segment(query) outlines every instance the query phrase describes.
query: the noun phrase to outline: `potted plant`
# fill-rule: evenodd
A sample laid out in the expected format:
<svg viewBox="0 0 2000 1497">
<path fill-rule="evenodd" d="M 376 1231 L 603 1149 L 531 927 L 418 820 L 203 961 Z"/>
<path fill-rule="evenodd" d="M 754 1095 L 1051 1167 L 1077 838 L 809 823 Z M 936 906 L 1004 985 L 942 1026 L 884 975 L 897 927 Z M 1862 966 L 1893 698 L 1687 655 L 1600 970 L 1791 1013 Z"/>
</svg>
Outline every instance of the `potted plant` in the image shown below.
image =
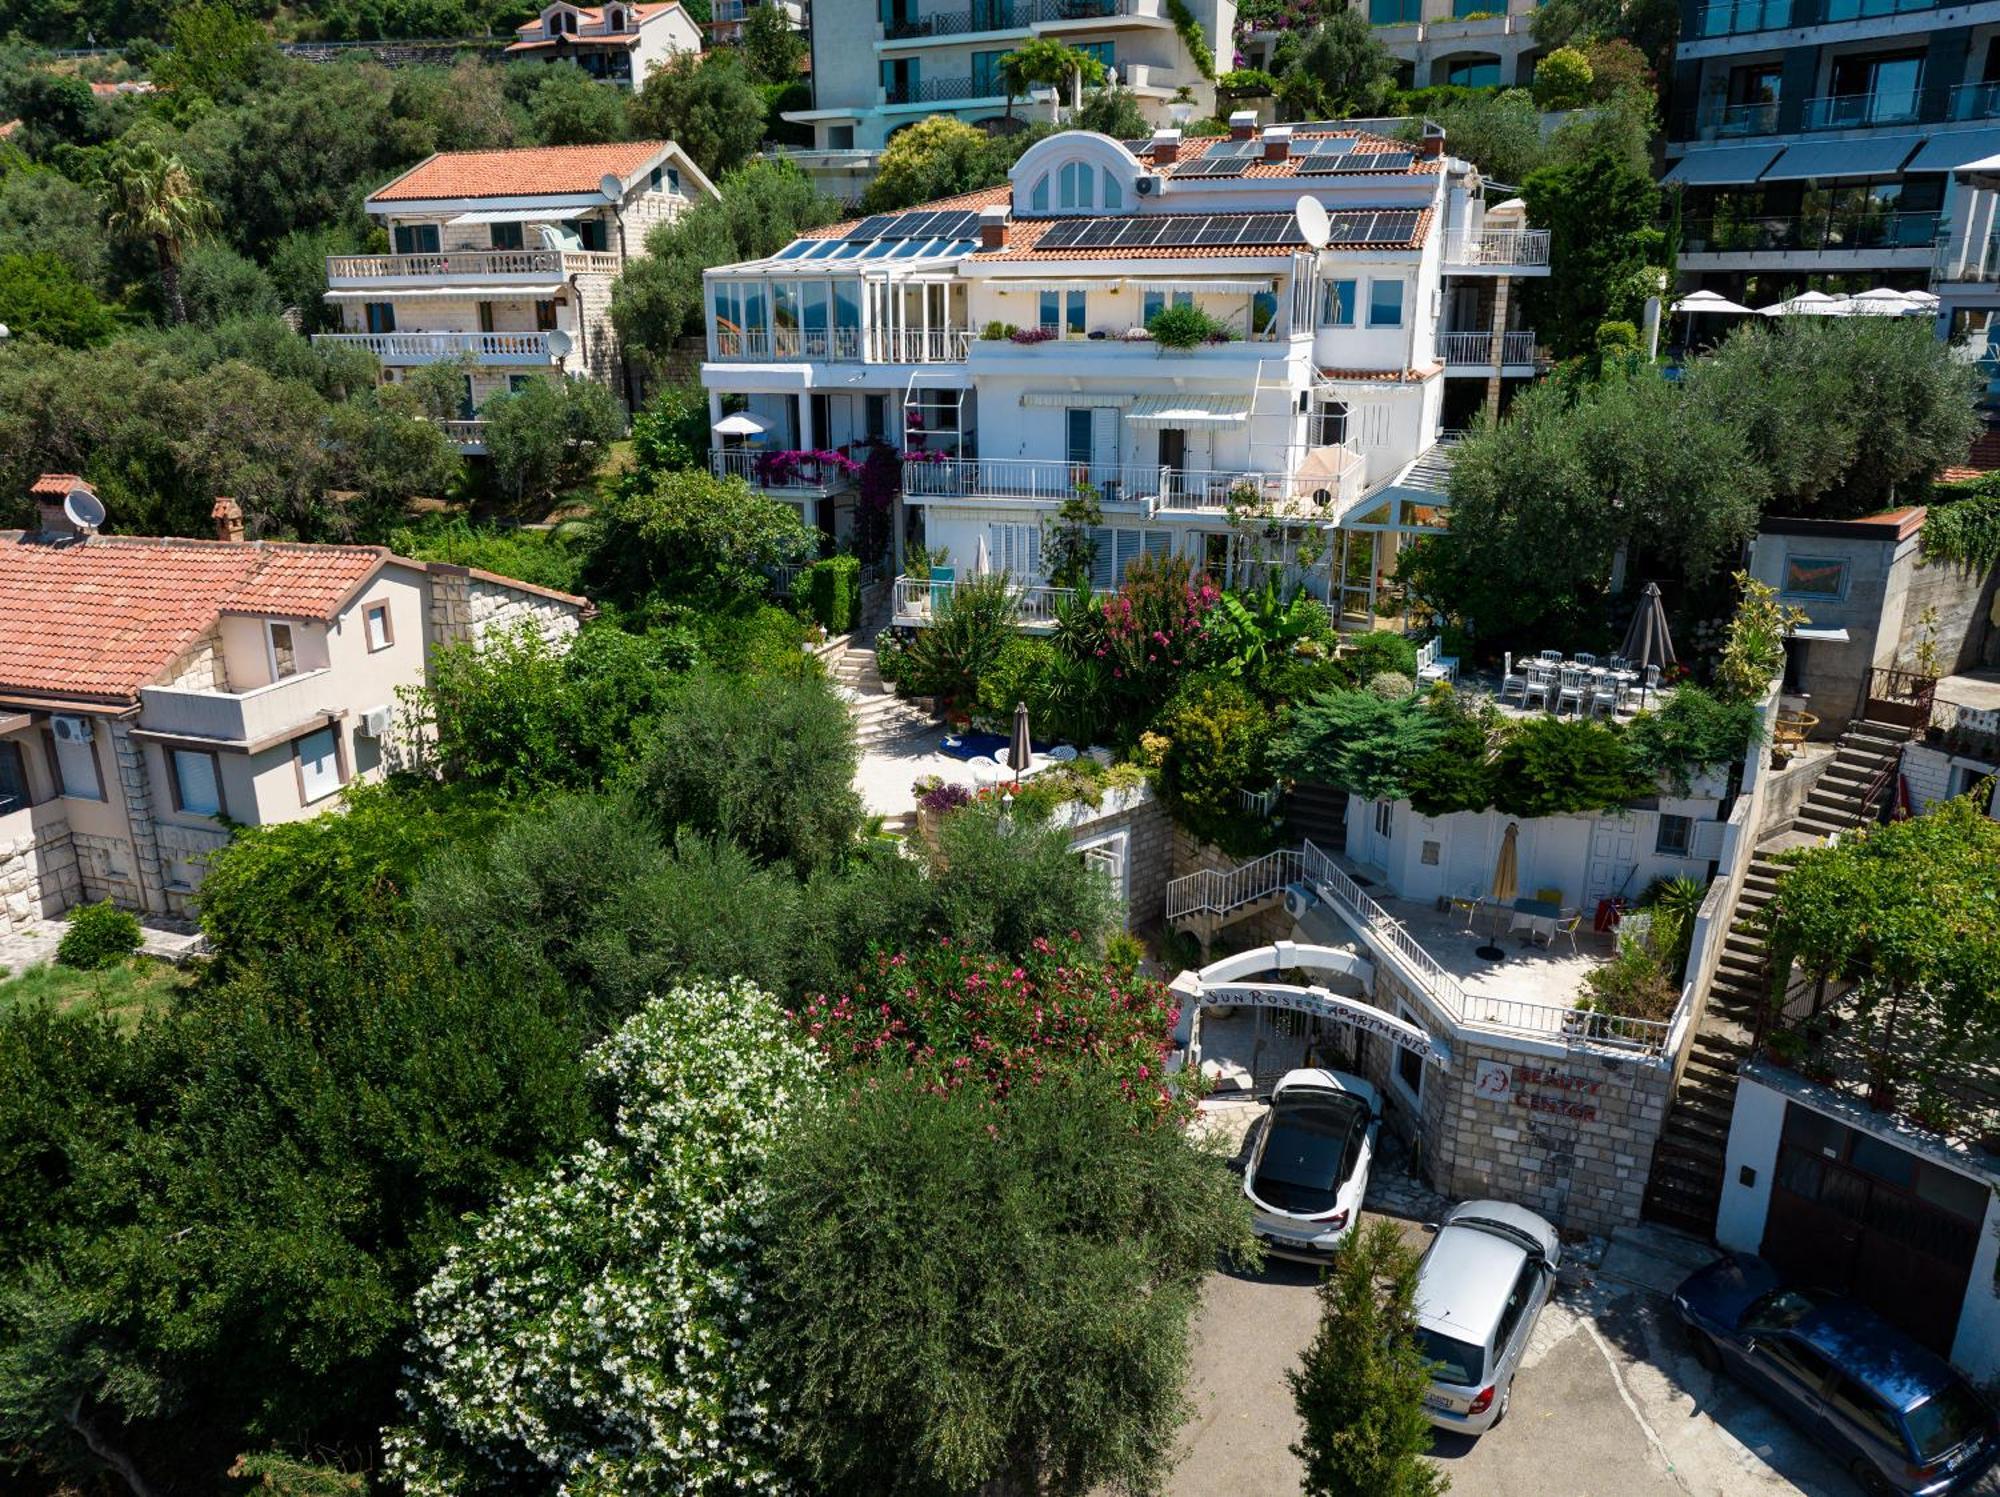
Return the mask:
<svg viewBox="0 0 2000 1497">
<path fill-rule="evenodd" d="M 1893 1058 L 1884 1051 L 1877 1050 L 1871 1053 L 1867 1060 L 1868 1104 L 1873 1111 L 1885 1112 L 1894 1108 L 1897 1096 L 1897 1070 Z"/>
<path fill-rule="evenodd" d="M 1147 331 L 1160 347 L 1177 351 L 1190 350 L 1211 340 L 1211 335 L 1218 331 L 1223 331 L 1205 311 L 1189 302 L 1163 307 L 1146 323 Z"/>
<path fill-rule="evenodd" d="M 1764 1043 L 1764 1057 L 1773 1064 L 1785 1069 L 1795 1070 L 1799 1069 L 1807 1048 L 1804 1036 L 1794 1029 L 1779 1029 L 1767 1036 Z"/>
</svg>

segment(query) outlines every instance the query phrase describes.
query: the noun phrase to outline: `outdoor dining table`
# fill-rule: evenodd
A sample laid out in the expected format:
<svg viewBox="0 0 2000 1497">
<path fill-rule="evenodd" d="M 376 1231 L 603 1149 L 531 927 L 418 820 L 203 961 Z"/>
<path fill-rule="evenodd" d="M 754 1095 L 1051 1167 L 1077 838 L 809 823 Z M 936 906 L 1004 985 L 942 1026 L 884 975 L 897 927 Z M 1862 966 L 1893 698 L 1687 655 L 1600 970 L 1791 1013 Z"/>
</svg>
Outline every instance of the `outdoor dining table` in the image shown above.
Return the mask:
<svg viewBox="0 0 2000 1497">
<path fill-rule="evenodd" d="M 1561 913 L 1561 908 L 1557 903 L 1530 897 L 1519 897 L 1512 902 L 1513 915 L 1509 927 L 1510 932 L 1525 930 L 1532 936 L 1540 935 L 1546 942 L 1552 942 Z"/>
</svg>

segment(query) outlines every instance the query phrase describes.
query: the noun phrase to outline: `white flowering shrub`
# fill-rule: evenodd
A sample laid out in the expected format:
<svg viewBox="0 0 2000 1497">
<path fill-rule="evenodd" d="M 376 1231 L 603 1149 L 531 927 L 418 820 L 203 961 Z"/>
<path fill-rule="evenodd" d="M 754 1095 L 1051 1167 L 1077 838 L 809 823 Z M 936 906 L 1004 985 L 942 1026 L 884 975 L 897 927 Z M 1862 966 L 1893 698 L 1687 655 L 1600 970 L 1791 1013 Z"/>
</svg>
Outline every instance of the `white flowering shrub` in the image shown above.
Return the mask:
<svg viewBox="0 0 2000 1497">
<path fill-rule="evenodd" d="M 771 1407 L 740 1353 L 755 1310 L 754 1240 L 763 1207 L 762 1165 L 794 1105 L 820 1086 L 824 1063 L 767 993 L 738 978 L 727 984 L 696 982 L 654 999 L 598 1048 L 591 1062 L 618 1102 L 615 1136 L 566 1160 L 542 1181 L 508 1196 L 418 1295 L 416 1332 L 401 1394 L 407 1422 L 384 1433 L 388 1468 L 417 1497 L 522 1488 L 522 1476 L 567 1495 L 778 1493 Z"/>
</svg>

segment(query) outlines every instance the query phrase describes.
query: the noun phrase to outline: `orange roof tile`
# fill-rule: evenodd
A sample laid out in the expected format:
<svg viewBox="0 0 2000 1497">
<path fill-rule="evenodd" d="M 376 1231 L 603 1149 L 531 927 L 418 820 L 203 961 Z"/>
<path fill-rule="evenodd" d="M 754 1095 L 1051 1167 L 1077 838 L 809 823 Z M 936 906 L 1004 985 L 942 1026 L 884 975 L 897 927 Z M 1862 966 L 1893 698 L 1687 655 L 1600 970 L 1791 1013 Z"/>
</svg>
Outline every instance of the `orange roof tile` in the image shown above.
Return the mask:
<svg viewBox="0 0 2000 1497">
<path fill-rule="evenodd" d="M 1347 160 L 1357 161 L 1375 153 L 1412 151 L 1416 149 L 1408 142 L 1360 130 L 1318 131 L 1293 134 L 1288 159 L 1276 163 L 1254 158 L 1241 174 L 1245 180 L 1300 176 L 1301 157 L 1296 152 L 1304 141 L 1326 138 L 1353 138 L 1359 143 Z M 1342 180 L 1359 176 L 1404 176 L 1437 174 L 1442 168 L 1442 159 L 1417 155 L 1406 164 L 1378 171 L 1363 171 L 1349 166 L 1338 175 Z M 1215 145 L 1226 142 L 1228 137 L 1190 137 L 1182 139 L 1176 162 L 1157 169 L 1173 177 L 1181 165 L 1205 155 Z M 1235 178 L 1204 179 L 1208 181 L 1227 181 Z"/>
<path fill-rule="evenodd" d="M 45 473 L 38 476 L 29 487 L 30 496 L 63 498 L 76 488 L 80 487 L 94 493 L 94 489 L 79 475 L 62 473 Z"/>
<path fill-rule="evenodd" d="M 1331 382 L 1348 383 L 1362 382 L 1385 383 L 1420 383 L 1441 373 L 1445 367 L 1442 362 L 1434 362 L 1425 366 L 1394 370 L 1380 370 L 1356 368 L 1319 368 L 1316 372 L 1320 379 Z"/>
<path fill-rule="evenodd" d="M 633 4 L 626 7 L 628 13 L 636 17 L 642 24 L 667 11 L 676 8 L 679 0 L 669 0 L 669 3 Z M 602 7 L 578 7 L 573 7 L 580 18 L 586 22 L 597 23 L 603 21 L 604 11 Z M 517 35 L 540 31 L 543 25 L 540 15 L 517 26 Z"/>
<path fill-rule="evenodd" d="M 395 559 L 385 547 L 301 546 L 266 546 L 263 563 L 218 604 L 221 612 L 328 619 L 385 563 Z"/>
<path fill-rule="evenodd" d="M 638 142 L 435 154 L 371 194 L 369 202 L 595 193 L 603 176 L 613 173 L 625 178 L 638 171 L 666 147 L 663 141 Z"/>
</svg>

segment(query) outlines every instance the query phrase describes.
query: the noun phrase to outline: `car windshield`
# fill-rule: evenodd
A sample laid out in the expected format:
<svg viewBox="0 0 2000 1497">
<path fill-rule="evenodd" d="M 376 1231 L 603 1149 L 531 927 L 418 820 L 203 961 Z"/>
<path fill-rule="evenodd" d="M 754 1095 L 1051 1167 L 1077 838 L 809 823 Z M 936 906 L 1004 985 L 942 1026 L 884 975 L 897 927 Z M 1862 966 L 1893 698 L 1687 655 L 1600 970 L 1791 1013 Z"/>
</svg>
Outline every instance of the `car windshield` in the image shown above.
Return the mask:
<svg viewBox="0 0 2000 1497">
<path fill-rule="evenodd" d="M 1740 1323 L 1744 1330 L 1777 1331 L 1790 1329 L 1816 1307 L 1816 1301 L 1806 1293 L 1794 1288 L 1780 1288 L 1767 1293 L 1752 1303 L 1744 1314 Z"/>
<path fill-rule="evenodd" d="M 1480 1382 L 1484 1371 L 1485 1353 L 1483 1348 L 1420 1326 L 1416 1332 L 1419 1349 L 1424 1357 L 1432 1363 L 1431 1376 L 1434 1382 L 1460 1386 L 1474 1386 Z"/>
<path fill-rule="evenodd" d="M 1952 1384 L 1913 1407 L 1903 1416 L 1920 1461 L 1927 1462 L 1943 1455 L 1977 1432 L 1990 1418 L 1973 1394 L 1961 1384 Z"/>
<path fill-rule="evenodd" d="M 1275 1101 L 1252 1183 L 1256 1198 L 1280 1210 L 1310 1215 L 1333 1210 L 1349 1164 L 1348 1141 L 1355 1130 L 1366 1123 L 1366 1104 L 1352 1095 L 1316 1090 L 1303 1094 L 1282 1095 Z"/>
</svg>

